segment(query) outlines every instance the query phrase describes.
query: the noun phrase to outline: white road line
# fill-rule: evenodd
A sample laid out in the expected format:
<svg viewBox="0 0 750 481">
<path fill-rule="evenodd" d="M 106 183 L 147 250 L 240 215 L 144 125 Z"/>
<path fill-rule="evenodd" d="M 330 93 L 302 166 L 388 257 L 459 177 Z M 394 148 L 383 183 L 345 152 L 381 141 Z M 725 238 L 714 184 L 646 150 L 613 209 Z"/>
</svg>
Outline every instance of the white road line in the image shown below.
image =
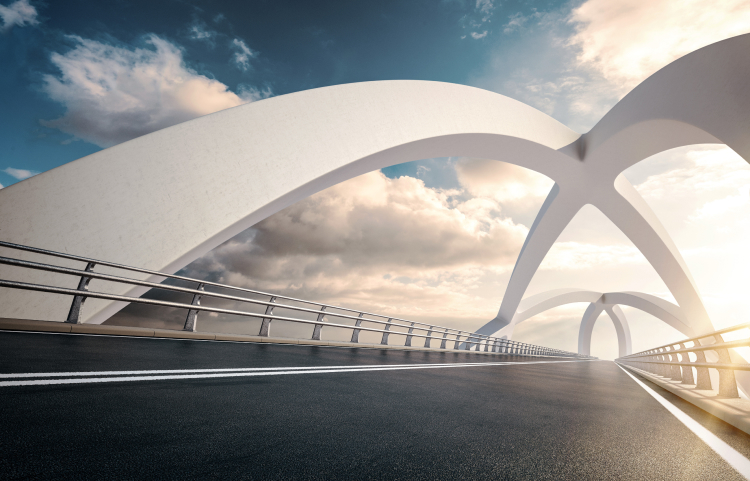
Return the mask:
<svg viewBox="0 0 750 481">
<path fill-rule="evenodd" d="M 737 451 L 689 416 L 654 391 L 624 368 L 618 364 L 619 367 L 648 393 L 687 427 L 736 470 L 740 474 L 746 479 L 750 480 L 750 461 Z"/>
<path fill-rule="evenodd" d="M 108 377 L 83 377 L 63 379 L 43 379 L 4 381 L 0 382 L 0 387 L 43 385 L 78 384 L 164 380 L 220 378 L 299 374 L 315 374 L 349 372 L 389 371 L 396 370 L 427 369 L 461 367 L 472 367 L 578 362 L 582 361 L 528 361 L 524 362 L 464 363 L 417 364 L 399 365 L 340 366 L 278 368 L 258 368 L 234 369 L 229 372 L 215 372 L 220 370 L 193 370 L 165 371 L 179 374 L 161 375 L 164 371 L 111 371 L 80 373 L 34 373 L 5 375 L 21 378 L 28 377 L 52 377 L 56 374 L 99 376 L 106 376 L 115 373 L 123 373 L 129 375 Z"/>
<path fill-rule="evenodd" d="M 221 373 L 224 372 L 250 372 L 303 370 L 322 370 L 346 368 L 359 367 L 393 367 L 416 366 L 430 366 L 436 364 L 413 364 L 393 365 L 385 364 L 385 365 L 329 366 L 297 367 L 250 368 L 199 369 L 161 370 L 119 371 L 99 371 L 77 372 L 58 372 L 36 373 L 20 373 L 0 374 L 0 379 L 5 378 L 36 378 L 59 377 L 114 376 L 173 374 Z M 482 363 L 456 363 L 463 365 L 484 364 Z"/>
</svg>

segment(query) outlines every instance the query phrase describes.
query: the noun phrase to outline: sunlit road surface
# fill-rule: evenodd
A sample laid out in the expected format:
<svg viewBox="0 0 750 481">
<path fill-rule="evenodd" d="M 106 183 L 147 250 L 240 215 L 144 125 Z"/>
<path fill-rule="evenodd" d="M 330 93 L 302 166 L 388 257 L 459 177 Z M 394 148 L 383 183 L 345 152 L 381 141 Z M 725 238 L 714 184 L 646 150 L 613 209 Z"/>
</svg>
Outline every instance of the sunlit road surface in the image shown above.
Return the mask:
<svg viewBox="0 0 750 481">
<path fill-rule="evenodd" d="M 135 479 L 425 479 L 676 480 L 745 479 L 611 361 L 563 361 L 559 359 L 303 346 L 4 332 L 0 334 L 0 390 L 2 414 L 0 425 L 0 479 Z M 750 437 L 649 383 L 649 386 L 745 456 L 750 456 Z"/>
</svg>

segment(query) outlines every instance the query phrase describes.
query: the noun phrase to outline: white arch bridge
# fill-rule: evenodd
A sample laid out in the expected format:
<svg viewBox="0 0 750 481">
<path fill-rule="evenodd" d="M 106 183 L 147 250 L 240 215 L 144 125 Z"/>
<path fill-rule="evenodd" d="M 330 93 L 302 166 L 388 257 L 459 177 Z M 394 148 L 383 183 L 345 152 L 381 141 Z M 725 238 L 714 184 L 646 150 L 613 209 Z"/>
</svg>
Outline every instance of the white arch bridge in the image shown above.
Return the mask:
<svg viewBox="0 0 750 481">
<path fill-rule="evenodd" d="M 669 64 L 628 93 L 589 133 L 579 134 L 530 106 L 495 93 L 459 85 L 420 81 L 381 81 L 334 86 L 280 96 L 201 117 L 112 147 L 0 190 L 0 240 L 142 267 L 138 278 L 146 283 L 162 280 L 155 272 L 173 273 L 226 240 L 280 210 L 316 192 L 366 172 L 407 161 L 434 157 L 459 156 L 493 159 L 529 168 L 550 177 L 555 183 L 534 222 L 518 258 L 497 315 L 475 334 L 511 337 L 515 325 L 542 311 L 570 302 L 590 302 L 581 322 L 579 352 L 589 353 L 592 326 L 601 312 L 606 310 L 616 325 L 621 355 L 630 354 L 630 333 L 620 305 L 643 309 L 690 337 L 714 330 L 692 276 L 672 239 L 651 209 L 622 174 L 625 169 L 654 154 L 680 146 L 711 143 L 726 145 L 750 162 L 750 98 L 747 80 L 750 76 L 750 35 L 741 35 L 703 48 Z M 587 203 L 597 207 L 635 244 L 668 287 L 676 305 L 641 292 L 602 293 L 567 289 L 536 295 L 521 302 L 530 282 L 546 254 L 576 213 Z M 68 312 L 58 296 L 0 288 L 0 317 L 23 319 L 64 320 Z M 75 288 L 76 280 L 45 271 L 21 272 L 17 267 L 2 265 L 0 278 Z M 112 299 L 90 299 L 81 315 L 82 322 L 100 324 L 126 304 Z M 117 285 L 111 293 L 135 298 L 148 290 L 147 285 Z"/>
</svg>

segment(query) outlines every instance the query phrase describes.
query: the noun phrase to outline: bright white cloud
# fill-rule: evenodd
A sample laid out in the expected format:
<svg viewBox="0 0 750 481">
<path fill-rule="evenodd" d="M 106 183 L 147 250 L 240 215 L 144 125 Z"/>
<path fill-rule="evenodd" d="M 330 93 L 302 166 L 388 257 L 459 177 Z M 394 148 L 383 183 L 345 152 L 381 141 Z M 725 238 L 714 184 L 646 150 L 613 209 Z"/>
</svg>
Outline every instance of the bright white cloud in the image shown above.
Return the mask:
<svg viewBox="0 0 750 481">
<path fill-rule="evenodd" d="M 540 199 L 545 198 L 554 184 L 552 180 L 543 175 L 525 168 L 502 162 L 491 160 L 469 159 L 461 159 L 456 164 L 456 171 L 459 182 L 472 196 L 494 199 L 504 205 L 518 203 L 538 205 Z"/>
<path fill-rule="evenodd" d="M 30 4 L 29 0 L 18 0 L 6 6 L 0 4 L 0 17 L 3 21 L 3 25 L 0 31 L 7 31 L 15 26 L 19 27 L 37 25 L 39 22 L 37 18 L 37 11 L 35 7 Z"/>
<path fill-rule="evenodd" d="M 706 203 L 702 208 L 720 199 L 710 198 L 717 195 L 734 197 L 738 191 L 745 191 L 750 183 L 750 170 L 746 168 L 746 162 L 732 150 L 724 146 L 706 146 L 701 148 L 691 147 L 687 149 L 681 149 L 680 161 L 672 165 L 670 169 L 647 177 L 645 181 L 637 186 L 639 192 L 649 201 L 658 200 L 668 197 L 696 197 Z"/>
<path fill-rule="evenodd" d="M 237 68 L 243 71 L 247 71 L 250 67 L 250 59 L 255 57 L 257 53 L 251 50 L 242 39 L 235 38 L 232 43 L 232 46 L 235 51 L 233 59 Z"/>
<path fill-rule="evenodd" d="M 570 40 L 570 44 L 580 48 L 578 59 L 581 65 L 594 69 L 612 83 L 621 93 L 625 93 L 654 72 L 674 60 L 688 53 L 715 42 L 750 31 L 750 2 L 743 0 L 588 0 L 573 11 L 569 19 L 577 27 L 577 32 Z"/>
<path fill-rule="evenodd" d="M 29 170 L 12 168 L 11 166 L 1 171 L 19 180 L 23 180 L 38 174 L 39 172 Z"/>
<path fill-rule="evenodd" d="M 471 37 L 475 39 L 480 39 L 485 37 L 488 35 L 488 31 L 486 30 L 481 33 L 475 32 L 473 32 L 471 33 Z"/>
<path fill-rule="evenodd" d="M 496 309 L 497 298 L 481 299 L 473 291 L 483 284 L 482 278 L 510 271 L 528 229 L 499 214 L 500 206 L 495 199 L 472 198 L 467 201 L 461 200 L 462 191 L 427 188 L 422 181 L 411 177 L 389 179 L 379 172 L 372 172 L 325 190 L 268 218 L 249 231 L 244 239 L 235 239 L 216 249 L 189 268 L 197 275 L 220 275 L 224 281 L 250 287 L 259 287 L 313 299 L 326 299 L 365 309 L 398 310 L 398 315 L 443 317 L 449 315 L 479 324 Z"/>
<path fill-rule="evenodd" d="M 60 75 L 45 75 L 43 89 L 51 99 L 66 106 L 66 113 L 62 118 L 42 122 L 44 126 L 52 127 L 103 147 L 109 146 L 200 116 L 242 104 L 257 99 L 257 90 L 246 89 L 247 96 L 234 94 L 223 83 L 200 74 L 186 66 L 179 47 L 155 35 L 145 36 L 146 48 L 128 48 L 111 45 L 75 36 L 68 37 L 76 46 L 65 54 L 53 53 L 50 61 L 60 70 Z"/>
</svg>

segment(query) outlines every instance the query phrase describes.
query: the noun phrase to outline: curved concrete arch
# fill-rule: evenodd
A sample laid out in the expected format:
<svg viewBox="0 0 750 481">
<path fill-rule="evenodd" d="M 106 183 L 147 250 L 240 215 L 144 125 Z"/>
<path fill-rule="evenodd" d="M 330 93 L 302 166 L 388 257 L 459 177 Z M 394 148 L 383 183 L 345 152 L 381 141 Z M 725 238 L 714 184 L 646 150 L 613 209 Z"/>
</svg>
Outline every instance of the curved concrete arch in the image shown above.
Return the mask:
<svg viewBox="0 0 750 481">
<path fill-rule="evenodd" d="M 606 312 L 616 326 L 620 356 L 629 354 L 632 346 L 629 326 L 626 318 L 619 306 L 624 305 L 632 307 L 652 315 L 689 337 L 694 335 L 683 309 L 673 303 L 649 294 L 637 292 L 616 292 L 604 293 L 582 289 L 567 288 L 547 291 L 528 297 L 521 302 L 518 310 L 513 317 L 512 327 L 534 316 L 551 309 L 573 303 L 589 302 L 589 304 L 583 316 L 579 333 L 579 353 L 589 355 L 593 326 L 602 312 Z"/>
<path fill-rule="evenodd" d="M 449 155 L 492 158 L 531 168 L 554 179 L 579 162 L 557 150 L 576 141 L 579 135 L 540 111 L 504 96 L 465 86 L 423 81 L 386 81 L 334 86 L 272 98 L 209 115 L 144 136 L 91 155 L 0 190 L 0 239 L 172 273 L 221 243 L 277 211 L 323 189 L 366 172 L 405 161 Z M 0 308 L 4 317 L 63 320 L 67 309 L 61 298 L 0 289 Z M 93 299 L 86 303 L 82 318 L 86 322 L 100 323 L 124 305 Z M 76 280 L 37 272 L 23 274 L 22 280 L 74 287 Z M 145 288 L 115 288 L 114 293 L 138 296 Z M 14 268 L 0 267 L 0 277 L 19 278 Z"/>
<path fill-rule="evenodd" d="M 476 332 L 488 335 L 508 326 L 534 274 L 559 235 L 584 204 L 592 204 L 605 214 L 634 243 L 656 270 L 678 302 L 688 313 L 688 324 L 700 332 L 709 332 L 713 326 L 690 273 L 676 246 L 652 210 L 621 174 L 627 168 L 652 155 L 675 147 L 705 143 L 724 143 L 750 162 L 750 138 L 745 134 L 750 128 L 750 100 L 745 79 L 750 78 L 750 33 L 709 45 L 676 60 L 649 77 L 613 107 L 591 131 L 581 136 L 576 143 L 561 149 L 582 160 L 580 168 L 569 171 L 567 176 L 558 179 L 536 219 L 517 261 L 497 316 Z"/>
<path fill-rule="evenodd" d="M 606 305 L 598 302 L 590 304 L 583 316 L 579 331 L 578 352 L 590 355 L 591 349 L 591 338 L 593 331 L 593 327 L 603 311 L 607 313 L 615 327 L 618 343 L 618 357 L 622 357 L 632 352 L 632 343 L 629 325 L 622 309 L 617 305 Z"/>
<path fill-rule="evenodd" d="M 569 304 L 586 302 L 589 303 L 595 303 L 600 300 L 602 296 L 601 292 L 570 288 L 564 288 L 543 292 L 527 298 L 520 303 L 518 312 L 513 317 L 513 324 L 518 324 L 532 317 L 554 308 Z"/>
<path fill-rule="evenodd" d="M 694 281 L 678 249 L 655 214 L 623 175 L 616 177 L 614 189 L 594 191 L 582 183 L 576 188 L 569 188 L 564 191 L 555 185 L 537 216 L 520 253 L 510 279 L 497 316 L 478 330 L 480 334 L 490 335 L 510 324 L 515 316 L 523 295 L 543 260 L 559 236 L 582 206 L 588 203 L 598 208 L 630 239 L 656 271 L 680 305 L 688 312 L 686 322 L 698 332 L 707 332 L 713 329 L 711 322 Z"/>
<path fill-rule="evenodd" d="M 587 302 L 593 304 L 601 304 L 603 310 L 608 306 L 623 305 L 635 308 L 652 315 L 689 337 L 694 335 L 683 309 L 671 302 L 649 294 L 629 291 L 604 293 L 582 289 L 568 288 L 547 291 L 524 299 L 513 320 L 514 325 L 521 323 L 534 316 L 551 309 L 573 303 Z"/>
<path fill-rule="evenodd" d="M 750 71 L 750 35 L 742 35 L 693 52 L 652 75 L 612 109 L 588 134 L 581 136 L 535 109 L 507 97 L 468 87 L 433 82 L 395 81 L 342 85 L 287 95 L 223 111 L 135 139 L 0 190 L 0 235 L 4 240 L 97 257 L 172 273 L 217 245 L 277 211 L 328 186 L 381 167 L 420 158 L 457 155 L 501 160 L 530 168 L 551 177 L 556 183 L 534 224 L 518 260 L 497 318 L 478 331 L 487 334 L 509 324 L 532 276 L 561 231 L 583 205 L 589 203 L 600 209 L 630 238 L 649 260 L 683 308 L 693 307 L 686 322 L 693 330 L 706 331 L 712 327 L 691 277 L 669 236 L 647 206 L 620 176 L 622 169 L 666 148 L 697 143 L 724 142 L 748 160 L 750 139 L 744 134 L 750 126 L 750 99 L 744 85 Z M 0 291 L 3 316 L 51 319 L 64 317 L 65 307 L 50 296 L 32 300 L 34 293 L 9 293 Z M 84 321 L 100 323 L 120 307 L 117 303 L 92 300 L 83 312 Z M 11 268 L 0 267 L 0 275 L 13 278 L 17 273 Z M 37 273 L 23 279 L 33 281 L 56 277 Z M 143 289 L 124 289 L 117 294 L 139 295 Z"/>
<path fill-rule="evenodd" d="M 750 98 L 747 94 L 747 79 L 750 75 L 750 35 L 745 34 L 709 45 L 674 61 L 645 80 L 613 107 L 581 141 L 590 160 L 618 173 L 647 157 L 671 148 L 698 143 L 724 143 L 750 163 L 750 139 L 747 135 L 750 119 Z"/>
</svg>

